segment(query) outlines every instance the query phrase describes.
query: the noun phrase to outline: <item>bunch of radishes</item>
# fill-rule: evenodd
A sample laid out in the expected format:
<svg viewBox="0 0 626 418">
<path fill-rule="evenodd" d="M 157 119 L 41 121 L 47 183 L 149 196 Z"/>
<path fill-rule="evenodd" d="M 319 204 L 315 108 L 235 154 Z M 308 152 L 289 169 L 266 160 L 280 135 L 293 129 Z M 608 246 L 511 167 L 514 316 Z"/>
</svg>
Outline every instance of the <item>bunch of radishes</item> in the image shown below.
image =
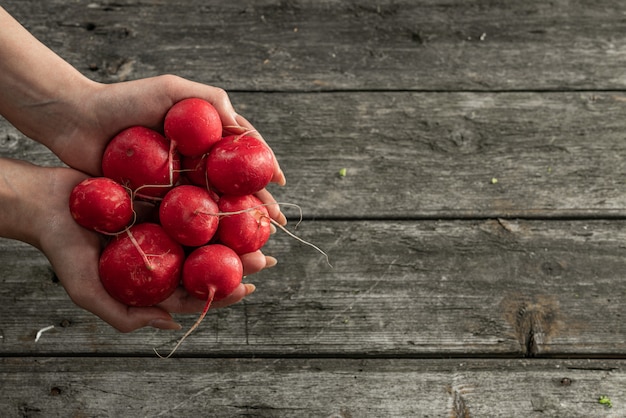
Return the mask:
<svg viewBox="0 0 626 418">
<path fill-rule="evenodd" d="M 242 281 L 243 267 L 239 256 L 260 249 L 269 238 L 271 220 L 264 204 L 254 195 L 269 183 L 273 176 L 275 165 L 274 155 L 264 141 L 252 134 L 224 135 L 218 111 L 208 102 L 195 97 L 177 102 L 166 114 L 163 125 L 163 134 L 142 126 L 128 128 L 112 138 L 105 150 L 102 160 L 103 177 L 90 178 L 77 185 L 71 194 L 69 205 L 72 216 L 81 226 L 113 236 L 102 252 L 99 265 L 100 280 L 111 296 L 128 306 L 153 306 L 167 299 L 181 283 L 190 294 L 207 301 L 202 315 L 185 336 L 197 326 L 208 310 L 212 301 L 224 298 L 234 291 Z M 147 219 L 139 218 L 135 209 L 137 202 L 148 202 L 154 209 Z"/>
</svg>

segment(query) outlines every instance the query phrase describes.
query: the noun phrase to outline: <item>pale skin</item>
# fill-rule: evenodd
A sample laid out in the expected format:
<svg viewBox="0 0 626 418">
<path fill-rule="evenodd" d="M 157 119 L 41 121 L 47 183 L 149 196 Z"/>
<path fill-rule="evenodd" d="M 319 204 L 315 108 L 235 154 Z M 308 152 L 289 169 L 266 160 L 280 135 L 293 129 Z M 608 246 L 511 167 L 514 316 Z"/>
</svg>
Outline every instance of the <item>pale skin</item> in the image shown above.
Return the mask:
<svg viewBox="0 0 626 418">
<path fill-rule="evenodd" d="M 232 133 L 254 132 L 254 127 L 235 111 L 226 92 L 221 89 L 169 75 L 112 84 L 101 84 L 87 78 L 30 34 L 6 11 L 0 7 L 0 114 L 28 137 L 48 147 L 68 167 L 40 167 L 27 162 L 0 157 L 0 236 L 25 242 L 37 248 L 47 257 L 60 281 L 74 303 L 99 317 L 121 332 L 129 332 L 148 326 L 163 329 L 181 329 L 171 313 L 199 313 L 206 302 L 189 296 L 181 287 L 174 295 L 158 306 L 142 308 L 128 307 L 111 298 L 100 283 L 97 264 L 103 243 L 102 236 L 78 226 L 71 217 L 68 208 L 69 194 L 74 186 L 87 177 L 101 175 L 101 157 L 106 144 L 118 132 L 135 124 L 160 129 L 166 111 L 177 101 L 190 97 L 199 97 L 211 102 L 218 111 L 226 130 Z M 258 251 L 242 256 L 244 274 L 249 275 L 276 264 L 276 260 Z M 255 290 L 252 284 L 242 284 L 229 297 L 214 304 L 213 309 L 237 303 Z M 282 225 L 287 221 L 277 205 L 268 205 L 270 216 Z M 277 162 L 272 181 L 280 185 L 286 184 L 284 175 Z M 276 202 L 266 189 L 257 194 L 265 203 Z"/>
</svg>

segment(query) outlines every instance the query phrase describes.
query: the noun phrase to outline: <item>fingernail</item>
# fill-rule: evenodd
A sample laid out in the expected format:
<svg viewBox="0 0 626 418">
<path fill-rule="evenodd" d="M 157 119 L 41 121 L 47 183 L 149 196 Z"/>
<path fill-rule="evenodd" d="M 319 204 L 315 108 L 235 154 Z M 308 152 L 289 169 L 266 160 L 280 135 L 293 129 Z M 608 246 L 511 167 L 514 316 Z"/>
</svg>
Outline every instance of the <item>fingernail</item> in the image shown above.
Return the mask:
<svg viewBox="0 0 626 418">
<path fill-rule="evenodd" d="M 270 232 L 271 234 L 275 234 L 277 232 L 277 228 L 273 225 L 275 224 L 270 224 Z"/>
<path fill-rule="evenodd" d="M 160 319 L 156 319 L 149 322 L 148 325 L 154 328 L 160 329 L 163 330 L 179 330 L 183 327 L 182 326 L 176 322 L 172 320 Z"/>
<path fill-rule="evenodd" d="M 283 171 L 281 169 L 278 184 L 281 186 L 285 186 L 286 184 L 286 178 Z"/>
<path fill-rule="evenodd" d="M 270 268 L 275 266 L 276 264 L 277 266 L 278 260 L 275 258 L 270 256 L 266 256 L 266 264 L 265 268 Z"/>
<path fill-rule="evenodd" d="M 246 291 L 246 296 L 250 295 L 252 293 L 256 290 L 256 286 L 253 284 L 244 284 Z"/>
<path fill-rule="evenodd" d="M 228 126 L 223 126 L 223 129 L 228 132 L 236 135 L 245 133 L 247 130 L 247 128 L 241 126 L 235 125 L 226 125 Z"/>
</svg>

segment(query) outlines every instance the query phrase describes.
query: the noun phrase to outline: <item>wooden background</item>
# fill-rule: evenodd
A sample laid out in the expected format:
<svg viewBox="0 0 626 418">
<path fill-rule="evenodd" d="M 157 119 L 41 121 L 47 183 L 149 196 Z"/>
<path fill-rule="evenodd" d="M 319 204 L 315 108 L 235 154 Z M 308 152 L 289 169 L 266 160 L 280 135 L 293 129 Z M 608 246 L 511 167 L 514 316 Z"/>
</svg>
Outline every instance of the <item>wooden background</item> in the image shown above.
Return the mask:
<svg viewBox="0 0 626 418">
<path fill-rule="evenodd" d="M 109 83 L 169 73 L 225 88 L 239 112 L 249 118 L 274 148 L 288 179 L 287 187 L 270 189 L 279 201 L 300 204 L 305 218 L 294 232 L 327 251 L 333 267 L 319 254 L 278 231 L 264 251 L 280 259 L 278 266 L 249 278 L 258 290 L 241 304 L 213 312 L 170 360 L 157 359 L 152 349 L 168 350 L 182 334 L 148 329 L 124 335 L 72 304 L 43 256 L 28 245 L 0 239 L 0 412 L 9 417 L 191 416 L 332 417 L 626 417 L 626 192 L 626 3 L 617 0 L 500 2 L 487 0 L 280 1 L 65 1 L 6 0 L 1 4 L 42 41 L 92 79 Z M 46 150 L 0 120 L 0 156 L 25 159 L 47 166 L 60 163 Z M 298 213 L 285 207 L 293 231 Z M 178 318 L 186 328 L 194 322 L 194 315 Z M 609 396 L 613 407 L 599 403 L 600 396 Z M 38 330 L 53 327 L 35 342 Z"/>
</svg>

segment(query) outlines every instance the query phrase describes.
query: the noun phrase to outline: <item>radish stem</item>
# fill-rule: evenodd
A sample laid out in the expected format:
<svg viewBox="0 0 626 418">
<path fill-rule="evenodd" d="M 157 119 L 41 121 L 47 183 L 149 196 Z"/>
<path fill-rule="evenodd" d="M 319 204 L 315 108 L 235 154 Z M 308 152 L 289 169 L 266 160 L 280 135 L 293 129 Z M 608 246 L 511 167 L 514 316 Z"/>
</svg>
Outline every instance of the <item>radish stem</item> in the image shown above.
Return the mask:
<svg viewBox="0 0 626 418">
<path fill-rule="evenodd" d="M 130 229 L 127 229 L 126 232 L 129 237 L 130 240 L 133 245 L 138 251 L 144 262 L 146 267 L 150 271 L 154 269 L 154 268 L 148 258 L 131 232 Z"/>
</svg>

